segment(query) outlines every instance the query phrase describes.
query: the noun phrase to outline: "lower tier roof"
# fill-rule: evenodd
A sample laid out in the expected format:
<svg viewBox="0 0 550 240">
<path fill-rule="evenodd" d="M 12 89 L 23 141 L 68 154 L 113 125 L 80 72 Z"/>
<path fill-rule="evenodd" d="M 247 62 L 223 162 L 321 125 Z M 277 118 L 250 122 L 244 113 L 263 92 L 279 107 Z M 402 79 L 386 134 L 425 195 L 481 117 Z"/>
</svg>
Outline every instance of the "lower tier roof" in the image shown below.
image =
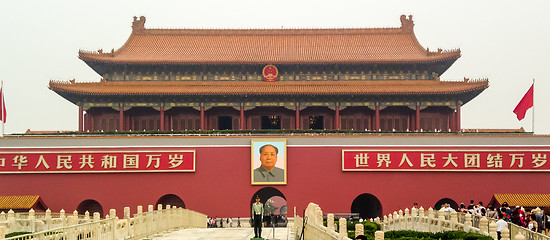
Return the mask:
<svg viewBox="0 0 550 240">
<path fill-rule="evenodd" d="M 459 100 L 466 103 L 488 87 L 488 79 L 470 81 L 439 81 L 435 80 L 425 81 L 402 80 L 388 81 L 282 81 L 274 82 L 252 81 L 134 81 L 81 83 L 50 81 L 49 88 L 72 102 L 78 102 L 74 97 L 92 97 L 155 96 L 183 97 L 216 96 L 243 96 L 250 97 L 267 95 L 272 96 L 284 97 L 309 96 L 321 97 L 336 96 L 381 97 L 395 95 L 412 95 L 416 96 L 429 95 L 462 95 L 466 94 L 471 96 Z"/>
</svg>

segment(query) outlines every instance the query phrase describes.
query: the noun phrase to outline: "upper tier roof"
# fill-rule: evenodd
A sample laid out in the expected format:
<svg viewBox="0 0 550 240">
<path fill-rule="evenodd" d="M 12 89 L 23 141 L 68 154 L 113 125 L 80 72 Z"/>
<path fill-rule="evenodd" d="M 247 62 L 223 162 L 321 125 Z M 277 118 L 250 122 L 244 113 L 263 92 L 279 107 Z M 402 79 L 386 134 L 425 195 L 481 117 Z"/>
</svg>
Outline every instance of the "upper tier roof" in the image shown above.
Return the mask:
<svg viewBox="0 0 550 240">
<path fill-rule="evenodd" d="M 146 17 L 134 18 L 131 35 L 127 41 L 120 49 L 111 52 L 95 51 L 79 51 L 79 58 L 85 61 L 91 66 L 100 63 L 125 64 L 294 64 L 361 63 L 425 63 L 447 61 L 447 69 L 460 55 L 460 50 L 430 52 L 419 44 L 413 30 L 412 16 L 401 15 L 401 27 L 397 28 L 320 29 L 167 29 L 148 29 L 144 27 Z"/>
</svg>

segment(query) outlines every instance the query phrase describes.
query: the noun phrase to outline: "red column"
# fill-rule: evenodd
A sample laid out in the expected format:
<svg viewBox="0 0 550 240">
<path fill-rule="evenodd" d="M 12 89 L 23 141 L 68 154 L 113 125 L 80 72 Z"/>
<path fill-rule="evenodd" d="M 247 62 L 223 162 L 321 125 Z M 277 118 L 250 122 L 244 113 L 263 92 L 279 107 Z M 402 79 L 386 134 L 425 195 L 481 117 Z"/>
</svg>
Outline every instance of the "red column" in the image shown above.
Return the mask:
<svg viewBox="0 0 550 240">
<path fill-rule="evenodd" d="M 244 110 L 244 108 L 242 105 L 240 108 L 240 130 L 243 130 L 245 127 Z"/>
<path fill-rule="evenodd" d="M 301 129 L 300 126 L 300 110 L 298 104 L 296 107 L 295 125 L 295 129 L 297 129 L 297 130 Z"/>
<path fill-rule="evenodd" d="M 416 108 L 415 129 L 417 131 L 421 130 L 420 129 L 420 106 L 417 105 Z"/>
<path fill-rule="evenodd" d="M 84 131 L 83 126 L 83 106 L 79 106 L 79 128 L 78 126 L 79 132 L 83 132 Z"/>
<path fill-rule="evenodd" d="M 204 126 L 205 121 L 204 108 L 202 105 L 200 108 L 200 128 L 201 130 L 205 130 L 205 124 Z"/>
<path fill-rule="evenodd" d="M 456 118 L 456 131 L 459 132 L 461 131 L 461 112 L 460 114 L 461 110 L 460 110 L 461 108 L 460 103 L 457 103 Z"/>
<path fill-rule="evenodd" d="M 340 130 L 340 119 L 339 106 L 336 106 L 335 109 L 335 118 L 334 122 L 335 126 L 334 129 L 339 130 Z"/>
<path fill-rule="evenodd" d="M 375 129 L 373 130 L 377 131 L 380 131 L 380 109 L 379 105 L 376 105 L 375 110 Z"/>
<path fill-rule="evenodd" d="M 165 129 L 165 113 L 164 108 L 162 105 L 160 108 L 160 131 L 164 131 Z"/>
<path fill-rule="evenodd" d="M 85 113 L 84 116 L 84 132 L 85 132 L 89 131 L 90 127 L 89 128 L 90 121 L 90 117 L 88 113 Z"/>
<path fill-rule="evenodd" d="M 118 130 L 120 131 L 124 131 L 124 108 L 121 106 L 119 109 L 119 126 Z"/>
</svg>

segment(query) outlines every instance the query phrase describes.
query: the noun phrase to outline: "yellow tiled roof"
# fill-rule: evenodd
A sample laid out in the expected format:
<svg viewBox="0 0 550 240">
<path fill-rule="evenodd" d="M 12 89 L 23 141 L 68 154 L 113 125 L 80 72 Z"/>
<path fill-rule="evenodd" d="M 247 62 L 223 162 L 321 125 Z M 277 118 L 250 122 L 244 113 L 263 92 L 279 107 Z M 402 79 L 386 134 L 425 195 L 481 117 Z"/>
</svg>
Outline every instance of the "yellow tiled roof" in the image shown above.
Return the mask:
<svg viewBox="0 0 550 240">
<path fill-rule="evenodd" d="M 499 204 L 506 202 L 511 206 L 520 206 L 535 207 L 550 206 L 550 194 L 494 194 L 493 198 L 497 200 Z"/>
<path fill-rule="evenodd" d="M 90 95 L 220 95 L 231 94 L 235 95 L 274 94 L 284 95 L 289 94 L 321 94 L 330 95 L 347 94 L 370 95 L 403 94 L 452 94 L 470 92 L 484 89 L 488 87 L 488 80 L 470 81 L 423 81 L 409 80 L 407 81 L 281 81 L 275 82 L 253 81 L 132 81 L 110 82 L 80 83 L 60 82 L 50 81 L 49 88 L 57 92 L 69 92 Z"/>
<path fill-rule="evenodd" d="M 92 61 L 112 63 L 169 63 L 176 64 L 231 63 L 289 64 L 306 63 L 414 63 L 435 62 L 459 58 L 461 54 L 460 50 L 453 50 L 432 52 L 422 47 L 414 34 L 412 17 L 401 16 L 402 27 L 396 28 L 321 29 L 148 29 L 144 27 L 145 18 L 138 20 L 142 25 L 134 23 L 133 32 L 125 44 L 118 50 L 110 52 L 97 51 L 99 52 L 79 51 L 79 57 L 85 61 Z"/>
<path fill-rule="evenodd" d="M 29 209 L 33 207 L 36 203 L 40 201 L 40 196 L 38 195 L 30 195 L 28 196 L 0 196 L 0 209 Z"/>
</svg>

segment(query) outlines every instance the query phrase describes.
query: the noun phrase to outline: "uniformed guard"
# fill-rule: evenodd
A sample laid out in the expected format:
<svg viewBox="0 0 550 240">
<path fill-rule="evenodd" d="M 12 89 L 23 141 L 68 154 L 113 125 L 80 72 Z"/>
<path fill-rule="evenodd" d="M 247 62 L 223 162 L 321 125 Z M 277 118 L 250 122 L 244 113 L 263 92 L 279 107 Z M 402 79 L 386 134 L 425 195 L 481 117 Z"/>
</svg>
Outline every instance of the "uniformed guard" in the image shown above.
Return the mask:
<svg viewBox="0 0 550 240">
<path fill-rule="evenodd" d="M 260 198 L 258 194 L 255 198 L 256 202 L 252 204 L 252 211 L 254 230 L 254 234 L 255 234 L 254 238 L 261 238 L 261 237 L 262 217 L 264 212 L 264 208 L 262 203 L 260 202 Z"/>
</svg>

